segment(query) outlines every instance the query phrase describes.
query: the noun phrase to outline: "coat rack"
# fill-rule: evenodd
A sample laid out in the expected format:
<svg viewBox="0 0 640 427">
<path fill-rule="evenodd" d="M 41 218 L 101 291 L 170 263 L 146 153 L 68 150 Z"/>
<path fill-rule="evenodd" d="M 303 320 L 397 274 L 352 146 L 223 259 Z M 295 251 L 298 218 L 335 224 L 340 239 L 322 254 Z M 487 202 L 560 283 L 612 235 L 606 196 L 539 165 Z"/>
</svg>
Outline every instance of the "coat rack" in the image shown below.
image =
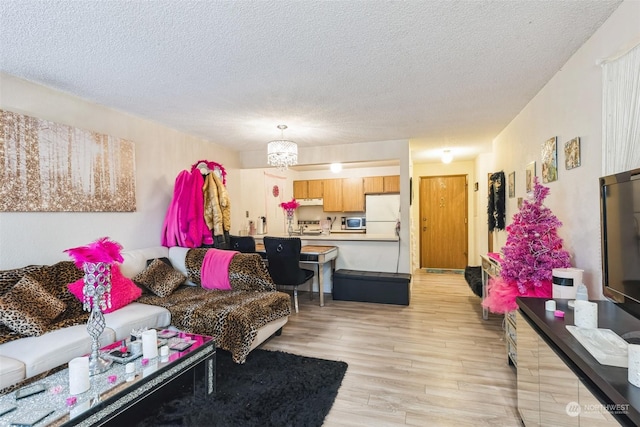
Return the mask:
<svg viewBox="0 0 640 427">
<path fill-rule="evenodd" d="M 219 175 L 222 179 L 223 185 L 226 185 L 226 176 L 227 174 L 225 168 L 219 163 L 206 160 L 199 160 L 191 166 L 191 172 L 193 172 L 198 168 L 204 176 L 208 173 L 213 172 Z"/>
</svg>

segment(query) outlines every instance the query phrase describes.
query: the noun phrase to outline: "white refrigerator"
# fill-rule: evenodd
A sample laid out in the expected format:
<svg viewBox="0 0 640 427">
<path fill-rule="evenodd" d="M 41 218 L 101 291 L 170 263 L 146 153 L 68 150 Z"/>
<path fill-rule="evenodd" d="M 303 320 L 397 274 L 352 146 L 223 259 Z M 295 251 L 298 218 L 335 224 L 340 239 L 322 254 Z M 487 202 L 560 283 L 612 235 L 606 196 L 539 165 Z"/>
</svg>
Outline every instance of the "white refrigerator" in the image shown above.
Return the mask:
<svg viewBox="0 0 640 427">
<path fill-rule="evenodd" d="M 383 195 L 367 195 L 365 200 L 366 220 L 366 234 L 381 234 L 394 235 L 396 231 L 396 225 L 400 218 L 400 194 L 385 194 Z"/>
</svg>

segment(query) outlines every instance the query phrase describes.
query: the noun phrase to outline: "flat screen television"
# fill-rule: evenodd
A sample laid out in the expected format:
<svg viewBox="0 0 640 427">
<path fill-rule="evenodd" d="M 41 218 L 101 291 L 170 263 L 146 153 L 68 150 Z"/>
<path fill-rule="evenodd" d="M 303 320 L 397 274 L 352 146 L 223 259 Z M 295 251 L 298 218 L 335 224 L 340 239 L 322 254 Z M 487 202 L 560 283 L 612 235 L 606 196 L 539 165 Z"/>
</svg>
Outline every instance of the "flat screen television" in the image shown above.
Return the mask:
<svg viewBox="0 0 640 427">
<path fill-rule="evenodd" d="M 602 251 L 603 284 L 604 294 L 623 308 L 640 318 L 640 168 L 600 178 L 601 235 Z"/>
</svg>

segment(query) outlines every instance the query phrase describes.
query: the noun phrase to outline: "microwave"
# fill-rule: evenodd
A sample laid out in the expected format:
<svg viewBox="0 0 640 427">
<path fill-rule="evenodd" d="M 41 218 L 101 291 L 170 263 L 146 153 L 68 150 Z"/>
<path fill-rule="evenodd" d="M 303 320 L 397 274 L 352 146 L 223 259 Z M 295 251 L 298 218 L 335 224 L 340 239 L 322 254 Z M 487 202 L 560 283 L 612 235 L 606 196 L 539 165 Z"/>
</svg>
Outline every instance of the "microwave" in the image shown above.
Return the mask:
<svg viewBox="0 0 640 427">
<path fill-rule="evenodd" d="M 366 221 L 365 217 L 347 217 L 345 221 L 345 229 L 350 230 L 365 230 L 366 228 Z"/>
</svg>

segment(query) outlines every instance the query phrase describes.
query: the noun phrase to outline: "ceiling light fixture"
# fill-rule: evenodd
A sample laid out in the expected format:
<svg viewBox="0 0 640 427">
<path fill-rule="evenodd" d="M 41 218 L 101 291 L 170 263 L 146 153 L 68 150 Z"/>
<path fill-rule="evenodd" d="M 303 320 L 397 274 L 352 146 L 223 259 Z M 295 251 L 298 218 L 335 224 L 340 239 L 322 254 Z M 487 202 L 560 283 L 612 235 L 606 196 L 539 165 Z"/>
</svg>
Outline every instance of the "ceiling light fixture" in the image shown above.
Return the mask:
<svg viewBox="0 0 640 427">
<path fill-rule="evenodd" d="M 277 140 L 273 140 L 268 143 L 268 164 L 281 170 L 285 170 L 290 166 L 296 165 L 298 162 L 298 147 L 296 143 L 292 141 L 284 139 L 284 131 L 288 127 L 285 125 L 278 125 L 277 128 L 281 130 L 281 139 Z"/>
<path fill-rule="evenodd" d="M 331 162 L 330 167 L 331 172 L 336 174 L 340 172 L 342 169 L 342 164 L 340 163 L 332 163 Z"/>
<path fill-rule="evenodd" d="M 442 155 L 441 159 L 443 163 L 448 164 L 452 162 L 453 158 L 453 156 L 450 150 L 446 149 L 448 150 L 444 150 Z"/>
</svg>

